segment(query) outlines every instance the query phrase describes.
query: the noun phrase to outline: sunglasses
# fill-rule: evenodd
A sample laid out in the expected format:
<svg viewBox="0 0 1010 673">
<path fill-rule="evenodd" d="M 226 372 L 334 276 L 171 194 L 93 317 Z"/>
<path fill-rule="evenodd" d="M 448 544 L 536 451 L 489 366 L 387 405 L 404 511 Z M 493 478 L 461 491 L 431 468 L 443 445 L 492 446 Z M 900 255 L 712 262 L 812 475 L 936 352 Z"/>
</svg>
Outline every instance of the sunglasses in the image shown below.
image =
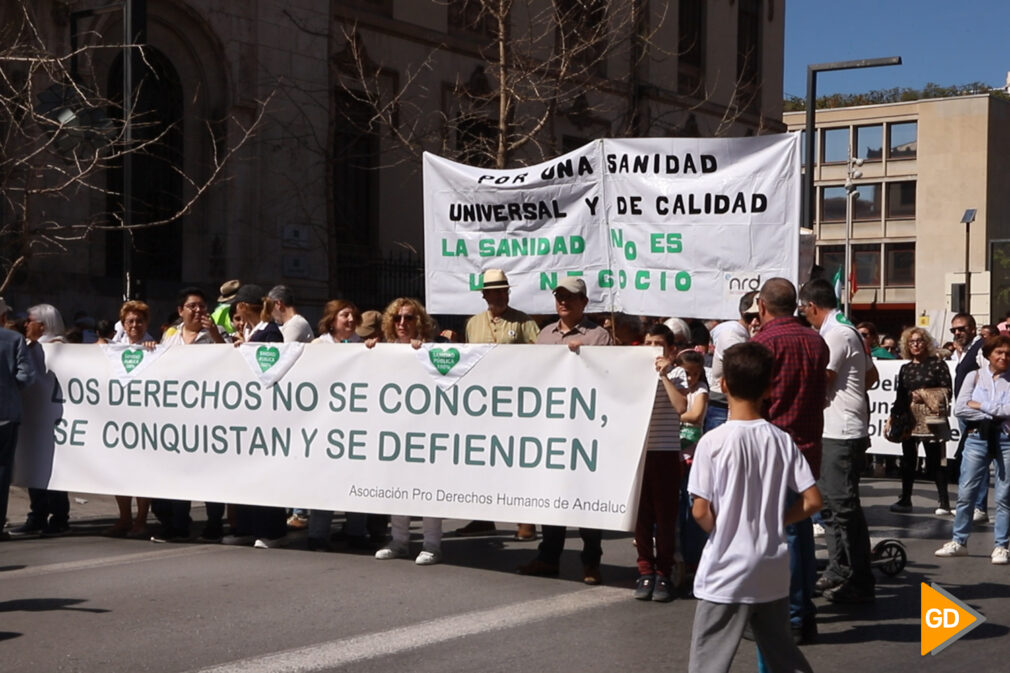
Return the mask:
<svg viewBox="0 0 1010 673">
<path fill-rule="evenodd" d="M 396 315 L 393 320 L 395 322 L 412 322 L 417 319 L 417 315 Z"/>
<path fill-rule="evenodd" d="M 950 328 L 950 330 L 949 330 L 951 334 L 956 334 L 961 332 L 965 332 L 967 331 L 967 327 L 963 326 L 957 326 Z"/>
<path fill-rule="evenodd" d="M 921 339 L 912 339 L 907 341 L 908 345 L 922 345 L 926 342 L 925 341 Z"/>
</svg>

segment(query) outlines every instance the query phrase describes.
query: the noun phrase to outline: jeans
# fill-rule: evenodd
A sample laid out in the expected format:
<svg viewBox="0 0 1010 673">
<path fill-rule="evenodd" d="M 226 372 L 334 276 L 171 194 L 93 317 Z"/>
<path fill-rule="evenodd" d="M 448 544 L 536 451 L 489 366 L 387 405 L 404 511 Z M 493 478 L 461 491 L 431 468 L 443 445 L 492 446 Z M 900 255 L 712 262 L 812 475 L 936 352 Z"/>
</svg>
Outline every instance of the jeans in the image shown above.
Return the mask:
<svg viewBox="0 0 1010 673">
<path fill-rule="evenodd" d="M 715 428 L 725 423 L 728 419 L 728 407 L 722 407 L 711 404 L 708 405 L 703 427 L 704 434 Z"/>
<path fill-rule="evenodd" d="M 815 548 L 812 521 L 808 518 L 785 527 L 789 556 L 790 583 L 789 596 L 789 608 L 791 626 L 800 628 L 805 622 L 814 620 L 816 609 L 812 601 L 816 579 L 816 563 Z M 800 497 L 790 490 L 787 497 L 786 508 L 790 506 Z"/>
<path fill-rule="evenodd" d="M 876 583 L 871 570 L 870 542 L 868 527 L 861 506 L 859 492 L 859 483 L 864 464 L 865 453 L 869 445 L 869 437 L 854 439 L 823 438 L 821 474 L 818 484 L 824 499 L 824 506 L 821 511 L 829 560 L 825 575 L 836 582 L 849 581 L 855 588 L 872 594 Z"/>
<path fill-rule="evenodd" d="M 971 532 L 973 512 L 978 492 L 983 482 L 988 482 L 990 457 L 988 451 L 987 442 L 976 434 L 969 434 L 966 439 L 962 459 L 956 511 L 953 529 L 953 540 L 965 545 Z M 994 498 L 996 502 L 996 509 L 994 529 L 994 546 L 1007 547 L 1010 534 L 1010 480 L 1006 471 L 1010 464 L 1010 438 L 1002 436 L 999 443 L 1000 453 L 994 462 L 995 466 L 995 479 Z"/>
</svg>

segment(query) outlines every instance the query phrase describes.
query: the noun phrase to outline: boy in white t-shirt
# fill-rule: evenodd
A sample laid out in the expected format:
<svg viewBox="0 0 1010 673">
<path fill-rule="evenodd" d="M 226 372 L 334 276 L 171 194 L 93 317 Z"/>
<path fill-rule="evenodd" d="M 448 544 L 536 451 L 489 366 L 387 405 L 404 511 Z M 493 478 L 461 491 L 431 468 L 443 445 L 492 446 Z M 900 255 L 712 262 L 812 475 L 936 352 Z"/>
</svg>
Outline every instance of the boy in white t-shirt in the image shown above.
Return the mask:
<svg viewBox="0 0 1010 673">
<path fill-rule="evenodd" d="M 812 671 L 792 638 L 789 621 L 789 564 L 785 525 L 805 519 L 820 509 L 822 500 L 809 466 L 788 434 L 762 419 L 761 406 L 771 384 L 773 354 L 761 344 L 751 342 L 734 345 L 724 353 L 722 388 L 728 400 L 729 421 L 703 436 L 697 445 L 688 487 L 694 498 L 691 514 L 709 535 L 695 578 L 694 593 L 698 600 L 693 627 L 689 672 L 728 671 L 745 627 L 749 625 L 771 671 Z M 800 494 L 787 509 L 788 491 Z"/>
</svg>

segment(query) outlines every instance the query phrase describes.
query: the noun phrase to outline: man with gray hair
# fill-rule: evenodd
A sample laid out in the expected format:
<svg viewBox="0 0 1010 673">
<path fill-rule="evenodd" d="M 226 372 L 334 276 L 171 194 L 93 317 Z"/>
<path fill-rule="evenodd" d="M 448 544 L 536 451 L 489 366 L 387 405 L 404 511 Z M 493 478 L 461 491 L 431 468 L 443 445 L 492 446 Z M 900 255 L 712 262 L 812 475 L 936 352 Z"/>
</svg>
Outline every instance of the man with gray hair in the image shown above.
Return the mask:
<svg viewBox="0 0 1010 673">
<path fill-rule="evenodd" d="M 22 413 L 20 391 L 34 382 L 36 375 L 24 336 L 5 327 L 9 308 L 4 299 L 0 296 L 0 541 L 11 539 L 9 534 L 1 529 L 6 518 L 18 431 Z"/>
<path fill-rule="evenodd" d="M 268 298 L 274 301 L 273 318 L 280 326 L 285 342 L 311 342 L 314 337 L 313 331 L 307 320 L 297 312 L 291 290 L 286 285 L 276 285 L 268 293 Z"/>
</svg>

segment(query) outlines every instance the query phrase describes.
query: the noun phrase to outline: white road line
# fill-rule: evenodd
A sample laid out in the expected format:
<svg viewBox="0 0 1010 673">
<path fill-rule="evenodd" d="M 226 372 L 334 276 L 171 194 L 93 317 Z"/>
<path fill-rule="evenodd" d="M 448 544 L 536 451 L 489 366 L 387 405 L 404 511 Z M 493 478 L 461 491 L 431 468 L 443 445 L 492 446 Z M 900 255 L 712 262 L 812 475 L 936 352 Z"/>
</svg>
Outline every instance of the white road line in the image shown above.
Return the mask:
<svg viewBox="0 0 1010 673">
<path fill-rule="evenodd" d="M 330 669 L 378 657 L 391 655 L 478 634 L 496 631 L 567 615 L 628 600 L 628 589 L 598 587 L 566 594 L 484 610 L 473 611 L 402 627 L 234 661 L 202 669 L 192 673 L 301 673 Z"/>
<path fill-rule="evenodd" d="M 33 566 L 7 571 L 0 571 L 0 580 L 20 579 L 58 573 L 114 566 L 146 561 L 196 555 L 230 550 L 230 548 L 217 545 L 193 545 L 168 548 L 163 546 L 156 550 L 145 552 L 100 557 L 60 563 Z"/>
</svg>

